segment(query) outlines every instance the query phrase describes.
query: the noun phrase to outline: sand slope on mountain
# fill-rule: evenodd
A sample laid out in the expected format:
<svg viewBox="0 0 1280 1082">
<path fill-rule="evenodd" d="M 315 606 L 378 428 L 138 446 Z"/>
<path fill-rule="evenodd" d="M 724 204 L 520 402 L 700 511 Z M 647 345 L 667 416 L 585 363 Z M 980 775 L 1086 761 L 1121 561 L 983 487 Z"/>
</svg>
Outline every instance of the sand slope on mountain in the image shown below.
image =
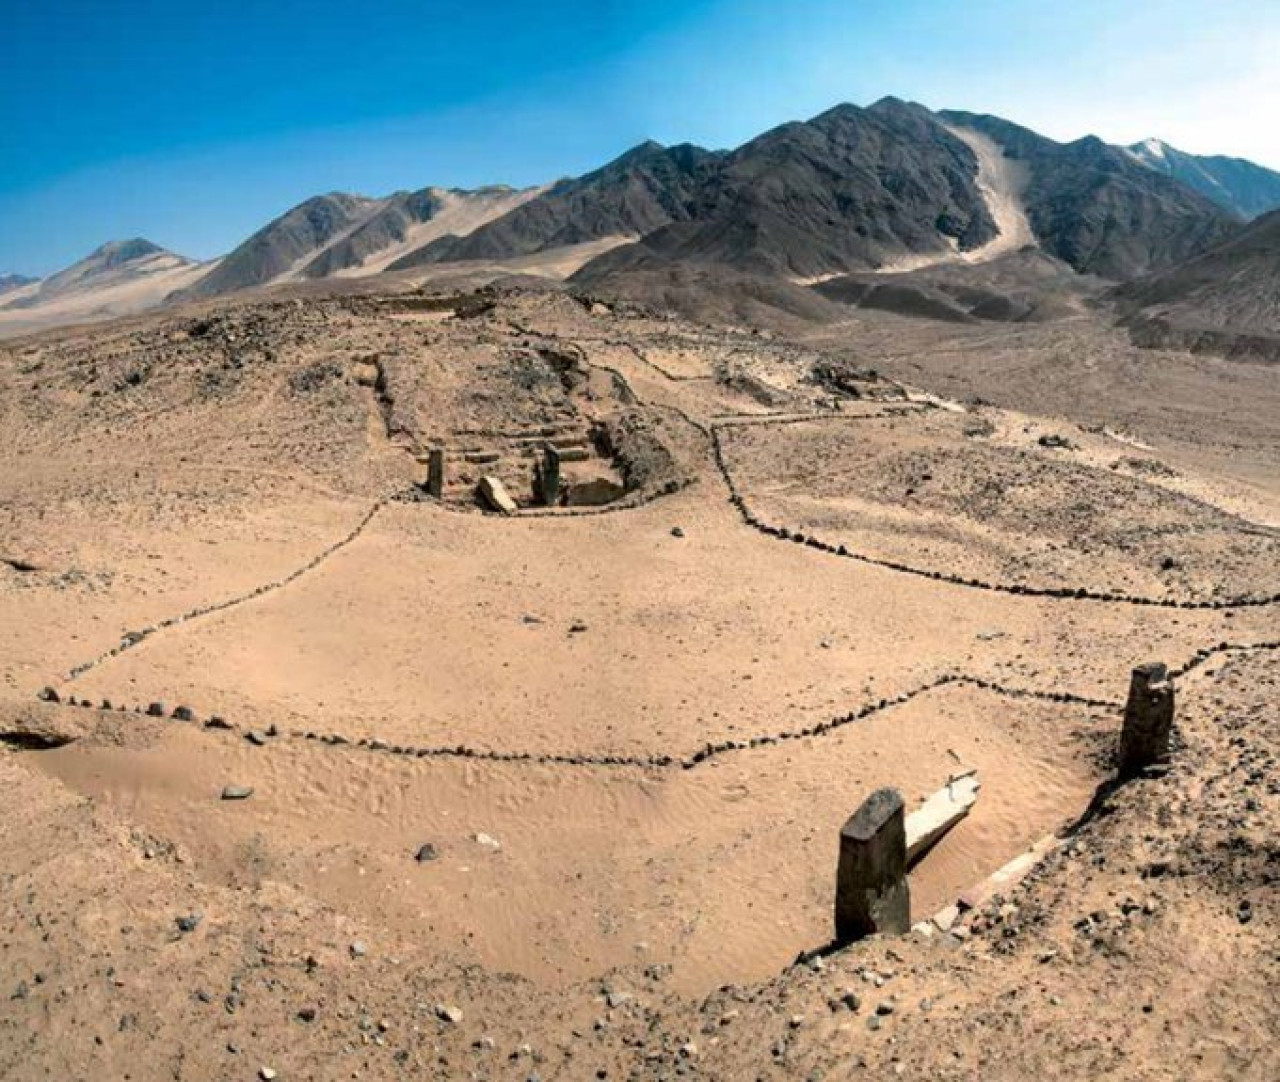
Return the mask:
<svg viewBox="0 0 1280 1082">
<path fill-rule="evenodd" d="M 1006 156 L 1025 165 L 1029 174 L 1025 191 L 1027 214 L 1036 236 L 1047 251 L 1081 271 L 1115 279 L 1127 279 L 1175 264 L 1230 236 L 1238 227 L 1235 217 L 1173 178 L 1144 167 L 1127 152 L 1091 136 L 1063 145 L 999 118 L 948 110 L 939 114 L 946 122 L 984 133 L 1002 147 Z"/>
<path fill-rule="evenodd" d="M 168 294 L 187 285 L 208 271 L 209 267 L 173 253 L 141 238 L 104 244 L 82 260 L 42 280 L 28 282 L 0 295 L 0 337 L 7 337 L 54 325 L 103 319 L 133 314 L 155 306 Z"/>
<path fill-rule="evenodd" d="M 401 270 L 439 262 L 505 259 L 618 235 L 641 236 L 671 221 L 689 217 L 700 182 L 720 156 L 692 145 L 666 147 L 647 141 L 598 170 L 575 179 L 561 181 L 517 209 L 463 237 L 445 236 L 389 264 L 388 270 Z"/>
<path fill-rule="evenodd" d="M 389 197 L 384 205 L 354 229 L 327 247 L 297 272 L 299 277 L 315 279 L 337 275 L 350 276 L 377 273 L 409 252 L 444 235 L 463 236 L 488 222 L 513 210 L 533 197 L 539 189 L 518 190 L 499 186 L 469 191 L 434 187 Z"/>
<path fill-rule="evenodd" d="M 266 225 L 221 260 L 216 268 L 182 293 L 183 299 L 199 299 L 250 288 L 268 283 L 291 271 L 309 255 L 318 251 L 337 237 L 355 228 L 383 205 L 382 201 L 344 193 L 331 193 L 307 200 Z"/>
<path fill-rule="evenodd" d="M 802 278 L 855 269 L 879 267 L 906 254 L 928 253 L 941 257 L 950 251 L 975 249 L 995 237 L 998 231 L 977 184 L 978 163 L 974 152 L 922 107 L 886 98 L 867 109 L 843 104 L 809 121 L 786 124 L 756 138 L 723 158 L 703 183 L 692 215 L 643 237 L 635 253 L 610 253 L 600 271 L 660 264 L 664 260 L 727 266 L 737 270 Z"/>
<path fill-rule="evenodd" d="M 22 274 L 13 273 L 0 275 L 0 295 L 37 282 L 39 280 Z"/>
</svg>

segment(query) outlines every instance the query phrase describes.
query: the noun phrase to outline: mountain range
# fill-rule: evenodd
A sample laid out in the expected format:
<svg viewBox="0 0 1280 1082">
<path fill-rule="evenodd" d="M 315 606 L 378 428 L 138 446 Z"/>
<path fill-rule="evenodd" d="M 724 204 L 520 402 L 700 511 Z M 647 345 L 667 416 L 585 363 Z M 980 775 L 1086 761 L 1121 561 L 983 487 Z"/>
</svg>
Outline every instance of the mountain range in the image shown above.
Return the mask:
<svg viewBox="0 0 1280 1082">
<path fill-rule="evenodd" d="M 728 151 L 645 142 L 595 171 L 532 189 L 492 187 L 469 191 L 431 187 L 376 198 L 337 192 L 311 198 L 272 220 L 221 259 L 198 264 L 140 239 L 107 244 L 73 266 L 39 282 L 0 278 L 0 330 L 126 314 L 170 300 L 192 300 L 287 283 L 391 273 L 422 276 L 456 264 L 547 274 L 598 290 L 643 281 L 656 284 L 716 274 L 796 289 L 844 278 L 986 262 L 1031 247 L 1079 274 L 1121 282 L 1164 275 L 1213 251 L 1233 259 L 1232 239 L 1246 237 L 1245 220 L 1280 206 L 1280 175 L 1239 159 L 1187 155 L 1156 140 L 1119 148 L 1092 137 L 1062 144 L 998 117 L 926 107 L 890 97 L 865 107 L 842 104 L 807 121 L 784 124 Z"/>
<path fill-rule="evenodd" d="M 19 274 L 0 274 L 0 294 L 14 290 L 37 281 L 35 278 Z"/>
<path fill-rule="evenodd" d="M 1195 189 L 1224 208 L 1247 220 L 1280 207 L 1280 174 L 1243 159 L 1221 156 L 1197 156 L 1183 152 L 1158 139 L 1148 139 L 1126 148 L 1138 161 Z"/>
</svg>

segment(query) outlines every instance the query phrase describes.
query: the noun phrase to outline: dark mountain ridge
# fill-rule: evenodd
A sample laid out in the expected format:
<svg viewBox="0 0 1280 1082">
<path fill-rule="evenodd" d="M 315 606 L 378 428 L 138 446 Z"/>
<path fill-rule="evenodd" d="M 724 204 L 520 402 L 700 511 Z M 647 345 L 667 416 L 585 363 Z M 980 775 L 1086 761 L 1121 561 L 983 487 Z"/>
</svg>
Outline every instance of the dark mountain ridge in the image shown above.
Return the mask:
<svg viewBox="0 0 1280 1082">
<path fill-rule="evenodd" d="M 1215 352 L 1230 356 L 1280 361 L 1280 209 L 1258 218 L 1239 234 L 1174 268 L 1117 287 L 1111 294 L 1135 341 L 1145 345 Z"/>
<path fill-rule="evenodd" d="M 1252 219 L 1280 207 L 1280 173 L 1244 159 L 1219 155 L 1205 156 L 1195 155 L 1179 150 L 1158 139 L 1148 139 L 1124 149 L 1147 167 L 1166 174 L 1196 190 L 1225 209 L 1246 219 Z"/>
<path fill-rule="evenodd" d="M 1043 248 L 1078 271 L 1120 281 L 1173 265 L 1232 235 L 1239 227 L 1239 219 L 1174 178 L 1146 168 L 1126 152 L 1091 135 L 1064 145 L 998 117 L 948 110 L 937 114 L 949 123 L 981 132 L 995 141 L 1007 157 L 1026 164 L 1030 177 L 1024 196 L 1030 224 Z"/>
<path fill-rule="evenodd" d="M 722 155 L 688 144 L 668 148 L 651 141 L 637 146 L 601 168 L 576 179 L 561 180 L 537 198 L 464 237 L 445 236 L 399 259 L 387 269 L 400 270 L 438 262 L 474 260 L 501 260 L 613 236 L 639 236 L 690 215 L 695 192 Z"/>
<path fill-rule="evenodd" d="M 429 220 L 441 207 L 441 198 L 432 188 L 420 191 L 396 193 L 385 200 L 385 205 L 354 228 L 342 239 L 326 247 L 300 270 L 300 276 L 306 278 L 323 278 L 360 263 L 370 255 L 386 246 L 403 240 L 413 224 Z"/>
<path fill-rule="evenodd" d="M 308 199 L 266 225 L 230 253 L 209 273 L 180 294 L 182 299 L 205 298 L 265 284 L 290 270 L 304 257 L 356 225 L 382 202 L 361 196 L 336 192 Z"/>
<path fill-rule="evenodd" d="M 887 98 L 868 109 L 841 105 L 811 120 L 784 124 L 730 152 L 715 152 L 688 145 L 667 148 L 651 142 L 636 147 L 598 171 L 560 183 L 525 206 L 459 240 L 444 238 L 398 262 L 396 268 L 467 259 L 502 259 L 609 236 L 636 236 L 643 248 L 621 249 L 602 257 L 611 268 L 672 259 L 721 264 L 740 270 L 801 276 L 875 266 L 906 252 L 976 247 L 996 232 L 975 182 L 977 164 L 972 151 L 921 107 Z"/>
</svg>

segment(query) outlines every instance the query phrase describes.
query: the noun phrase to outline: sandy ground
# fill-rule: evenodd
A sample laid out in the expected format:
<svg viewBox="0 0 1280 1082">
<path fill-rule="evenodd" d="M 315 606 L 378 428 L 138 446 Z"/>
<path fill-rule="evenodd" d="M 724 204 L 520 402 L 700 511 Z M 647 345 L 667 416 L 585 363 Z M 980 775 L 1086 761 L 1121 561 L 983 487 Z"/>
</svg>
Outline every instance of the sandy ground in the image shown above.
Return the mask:
<svg viewBox="0 0 1280 1082">
<path fill-rule="evenodd" d="M 259 302 L 23 340 L 0 351 L 0 557 L 2 906 L 0 1076 L 279 1078 L 948 1077 L 1272 1078 L 1274 893 L 1276 650 L 1230 650 L 1280 641 L 1275 604 L 1237 604 L 1275 592 L 1277 412 L 1254 372 L 1174 355 L 1136 358 L 1093 324 L 963 332 L 872 315 L 808 343 L 697 327 L 548 294 L 509 294 L 471 318 L 425 318 L 402 298 Z M 975 811 L 912 871 L 913 914 L 921 920 L 1051 832 L 1068 839 L 1029 883 L 950 933 L 879 940 L 794 967 L 792 959 L 829 941 L 837 830 L 869 790 L 890 783 L 913 805 L 967 766 L 984 782 Z M 481 514 L 458 488 L 443 503 L 416 497 L 426 447 L 475 445 L 515 487 L 529 480 L 522 442 L 551 425 L 612 434 L 614 462 L 594 443 L 587 464 L 629 478 L 625 509 Z M 1180 684 L 1179 753 L 1171 770 L 1089 803 L 1107 778 L 1130 666 L 1157 656 L 1177 666 L 1215 648 Z M 844 351 L 960 405 L 928 408 L 883 375 L 835 388 L 813 366 Z M 1126 594 L 1122 602 L 1012 591 L 1026 584 Z M 992 508 L 974 500 L 973 477 L 1004 478 L 1010 494 Z M 154 701 L 192 709 L 189 722 L 134 714 Z M 35 702 L 43 685 L 93 707 Z M 1232 414 L 1234 424 L 1198 424 L 1195 410 Z M 1058 379 L 1043 388 L 1039 367 L 1053 349 Z M 1073 410 L 1066 385 L 1089 389 L 1088 408 Z M 226 785 L 253 788 L 245 801 L 220 800 Z M 1066 433 L 1073 447 L 1044 447 L 1040 435 Z"/>
</svg>

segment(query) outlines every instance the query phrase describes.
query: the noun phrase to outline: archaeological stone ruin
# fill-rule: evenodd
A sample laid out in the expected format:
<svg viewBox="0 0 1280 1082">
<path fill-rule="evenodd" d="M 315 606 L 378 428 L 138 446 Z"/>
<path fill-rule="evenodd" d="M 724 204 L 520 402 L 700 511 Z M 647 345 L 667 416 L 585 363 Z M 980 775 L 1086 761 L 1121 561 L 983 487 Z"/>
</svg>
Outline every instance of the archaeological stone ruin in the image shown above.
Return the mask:
<svg viewBox="0 0 1280 1082">
<path fill-rule="evenodd" d="M 835 938 L 837 943 L 847 943 L 878 933 L 904 933 L 910 928 L 910 898 L 906 876 L 907 848 L 903 799 L 899 792 L 890 788 L 881 788 L 870 795 L 841 829 L 835 908 Z"/>
<path fill-rule="evenodd" d="M 1173 681 L 1165 664 L 1154 662 L 1139 666 L 1132 671 L 1120 742 L 1118 772 L 1120 779 L 1131 779 L 1149 767 L 1165 761 L 1169 753 L 1174 713 L 1175 697 Z"/>
</svg>

